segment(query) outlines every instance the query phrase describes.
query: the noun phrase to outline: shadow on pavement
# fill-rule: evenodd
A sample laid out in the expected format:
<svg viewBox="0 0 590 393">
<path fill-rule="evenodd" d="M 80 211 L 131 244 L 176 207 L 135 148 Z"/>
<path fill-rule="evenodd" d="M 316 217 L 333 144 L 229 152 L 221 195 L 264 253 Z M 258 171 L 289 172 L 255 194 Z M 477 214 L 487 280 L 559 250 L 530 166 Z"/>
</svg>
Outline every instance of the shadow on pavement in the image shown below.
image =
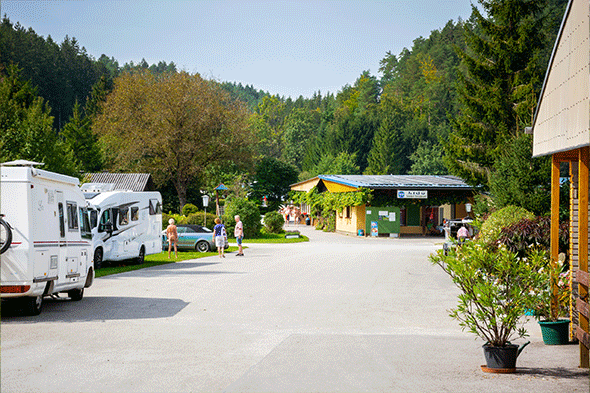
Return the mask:
<svg viewBox="0 0 590 393">
<path fill-rule="evenodd" d="M 66 297 L 55 298 L 45 297 L 42 312 L 39 316 L 28 316 L 24 314 L 18 302 L 10 301 L 2 302 L 1 315 L 3 324 L 18 323 L 63 322 L 78 322 L 104 320 L 120 320 L 166 318 L 174 316 L 189 304 L 181 299 L 173 299 L 146 297 L 86 297 L 79 301 L 72 301 Z"/>
<path fill-rule="evenodd" d="M 588 379 L 588 369 L 583 369 L 573 370 L 565 368 L 525 368 L 517 367 L 515 374 L 520 374 L 536 376 L 541 377 L 550 377 L 570 379 L 581 379 L 583 378 Z"/>
</svg>

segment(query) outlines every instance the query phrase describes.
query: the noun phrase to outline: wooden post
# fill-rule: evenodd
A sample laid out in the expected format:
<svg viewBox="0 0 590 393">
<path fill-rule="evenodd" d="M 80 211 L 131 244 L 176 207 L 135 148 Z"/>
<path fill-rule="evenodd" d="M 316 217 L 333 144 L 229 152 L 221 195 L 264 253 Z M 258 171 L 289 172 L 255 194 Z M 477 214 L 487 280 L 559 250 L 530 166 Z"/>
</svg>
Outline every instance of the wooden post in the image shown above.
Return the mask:
<svg viewBox="0 0 590 393">
<path fill-rule="evenodd" d="M 578 234 L 579 260 L 579 270 L 587 275 L 588 271 L 588 246 L 589 242 L 588 235 L 588 224 L 589 178 L 589 147 L 579 148 L 579 170 L 578 174 L 579 184 Z M 589 368 L 589 356 L 588 341 L 584 342 L 580 339 L 580 367 Z M 589 323 L 587 310 L 585 314 L 580 311 L 579 320 L 580 335 L 584 337 L 588 337 L 589 329 Z M 588 284 L 586 280 L 586 284 L 578 283 L 579 297 L 582 303 L 588 304 Z"/>
<path fill-rule="evenodd" d="M 560 193 L 560 182 L 559 178 L 560 174 L 560 162 L 561 162 L 556 154 L 552 155 L 551 180 L 551 214 L 550 237 L 550 254 L 552 267 L 554 268 L 558 261 L 559 249 L 559 209 L 560 205 L 559 201 Z M 558 310 L 558 290 L 556 284 L 552 278 L 552 280 L 551 314 L 553 318 L 557 314 Z"/>
</svg>

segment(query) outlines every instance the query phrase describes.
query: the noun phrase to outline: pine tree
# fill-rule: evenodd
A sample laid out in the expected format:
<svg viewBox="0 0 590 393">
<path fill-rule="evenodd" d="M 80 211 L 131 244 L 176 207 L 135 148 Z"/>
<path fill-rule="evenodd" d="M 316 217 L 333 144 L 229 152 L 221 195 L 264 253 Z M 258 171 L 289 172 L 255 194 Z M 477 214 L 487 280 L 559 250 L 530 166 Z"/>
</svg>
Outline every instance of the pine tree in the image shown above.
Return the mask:
<svg viewBox="0 0 590 393">
<path fill-rule="evenodd" d="M 546 0 L 478 0 L 487 15 L 486 19 L 474 5 L 471 19 L 465 25 L 465 36 L 467 49 L 459 51 L 463 67 L 459 84 L 459 94 L 463 106 L 461 114 L 453 119 L 453 130 L 445 144 L 445 162 L 453 174 L 461 177 L 474 186 L 488 186 L 488 178 L 499 152 L 506 143 L 523 132 L 525 126 L 530 125 L 532 112 L 536 103 L 536 89 L 543 77 L 544 67 L 539 60 L 544 48 L 541 13 Z"/>
<path fill-rule="evenodd" d="M 86 172 L 93 172 L 101 169 L 101 157 L 98 145 L 98 139 L 91 129 L 91 123 L 89 118 L 80 114 L 80 105 L 76 100 L 73 110 L 73 114 L 69 121 L 64 127 L 61 134 L 65 142 L 73 152 L 75 163 L 80 169 Z"/>
</svg>

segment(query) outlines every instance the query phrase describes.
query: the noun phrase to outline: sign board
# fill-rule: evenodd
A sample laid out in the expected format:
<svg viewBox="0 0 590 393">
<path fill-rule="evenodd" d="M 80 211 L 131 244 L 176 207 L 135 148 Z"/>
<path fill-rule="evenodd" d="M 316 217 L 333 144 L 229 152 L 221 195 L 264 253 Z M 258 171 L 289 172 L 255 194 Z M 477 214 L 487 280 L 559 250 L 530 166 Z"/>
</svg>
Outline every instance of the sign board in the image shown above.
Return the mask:
<svg viewBox="0 0 590 393">
<path fill-rule="evenodd" d="M 374 221 L 372 221 L 371 224 L 371 236 L 378 236 L 378 223 Z"/>
<path fill-rule="evenodd" d="M 428 191 L 426 190 L 398 190 L 397 193 L 397 198 L 400 199 L 427 199 L 428 197 Z"/>
</svg>

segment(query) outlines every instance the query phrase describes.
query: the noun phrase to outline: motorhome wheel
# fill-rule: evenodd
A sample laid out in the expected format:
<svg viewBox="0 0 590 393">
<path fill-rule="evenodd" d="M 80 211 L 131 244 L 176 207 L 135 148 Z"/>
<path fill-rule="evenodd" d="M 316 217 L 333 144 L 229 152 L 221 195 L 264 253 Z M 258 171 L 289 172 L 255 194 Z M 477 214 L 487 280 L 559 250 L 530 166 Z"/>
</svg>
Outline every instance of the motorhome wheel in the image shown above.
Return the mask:
<svg viewBox="0 0 590 393">
<path fill-rule="evenodd" d="M 84 292 L 84 288 L 80 288 L 82 289 L 74 289 L 67 292 L 68 296 L 73 301 L 78 301 L 82 300 Z"/>
<path fill-rule="evenodd" d="M 38 315 L 41 313 L 43 304 L 43 297 L 44 296 L 40 295 L 35 297 L 24 297 L 22 300 L 25 313 L 29 315 Z"/>
<path fill-rule="evenodd" d="M 199 241 L 196 245 L 196 250 L 200 252 L 208 252 L 210 249 L 209 243 L 205 241 Z"/>
<path fill-rule="evenodd" d="M 0 219 L 0 254 L 2 254 L 6 251 L 7 251 L 10 246 L 12 242 L 12 232 L 9 224 L 6 222 L 1 218 Z"/>
<path fill-rule="evenodd" d="M 102 248 L 97 248 L 94 253 L 94 266 L 95 270 L 101 268 L 103 256 Z"/>
<path fill-rule="evenodd" d="M 144 263 L 145 255 L 145 247 L 142 245 L 140 249 L 139 254 L 136 260 L 137 264 L 141 264 Z"/>
</svg>

